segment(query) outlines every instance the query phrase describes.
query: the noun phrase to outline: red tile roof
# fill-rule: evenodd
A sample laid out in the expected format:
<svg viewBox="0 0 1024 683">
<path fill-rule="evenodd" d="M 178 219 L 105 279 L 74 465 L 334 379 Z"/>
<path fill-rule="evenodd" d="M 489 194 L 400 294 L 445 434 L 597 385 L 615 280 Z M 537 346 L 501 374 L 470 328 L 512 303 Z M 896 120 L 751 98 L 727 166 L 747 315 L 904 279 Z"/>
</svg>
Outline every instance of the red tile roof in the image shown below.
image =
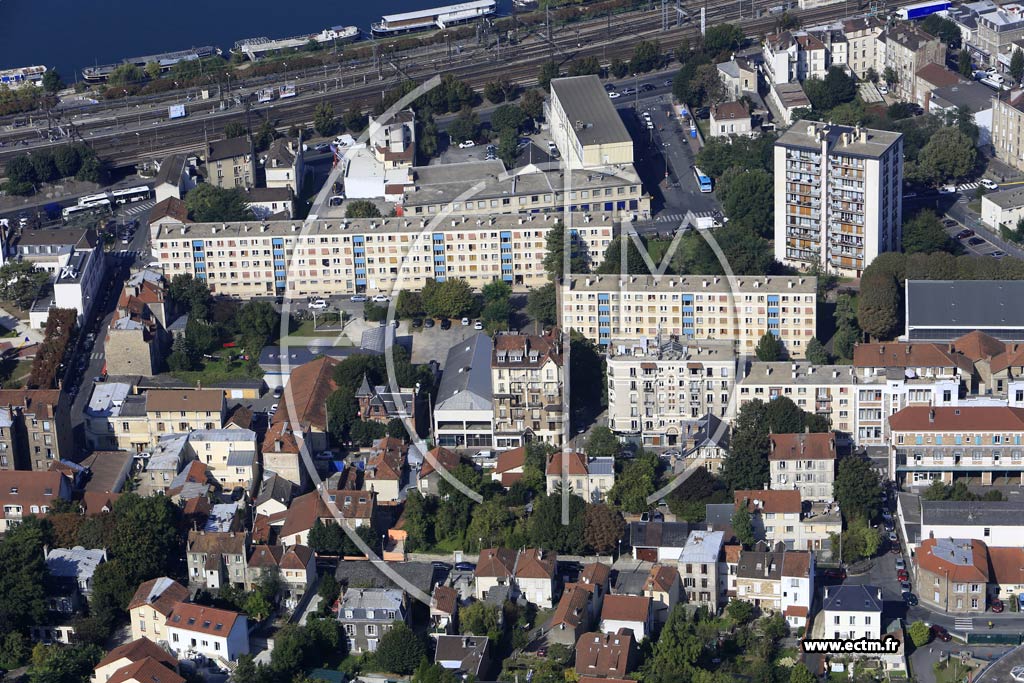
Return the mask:
<svg viewBox="0 0 1024 683">
<path fill-rule="evenodd" d="M 116 662 L 121 659 L 125 659 L 131 662 L 137 662 L 147 658 L 153 659 L 172 668 L 177 666 L 177 660 L 163 649 L 147 638 L 141 638 L 114 648 L 97 663 L 95 668 L 101 668 Z"/>
<path fill-rule="evenodd" d="M 120 493 L 98 492 L 94 492 L 87 491 L 83 493 L 82 504 L 84 514 L 91 516 L 111 511 L 113 506 L 121 495 Z"/>
<path fill-rule="evenodd" d="M 480 554 L 474 574 L 476 577 L 499 578 L 511 577 L 515 568 L 516 557 L 514 551 L 507 548 L 498 547 L 485 549 Z"/>
<path fill-rule="evenodd" d="M 948 87 L 956 85 L 965 81 L 959 75 L 945 68 L 942 64 L 930 63 L 917 70 L 915 75 L 930 84 L 938 88 Z"/>
<path fill-rule="evenodd" d="M 734 504 L 736 508 L 745 502 L 748 510 L 753 513 L 757 510 L 769 513 L 799 513 L 803 509 L 799 490 L 738 490 L 734 492 Z"/>
<path fill-rule="evenodd" d="M 817 433 L 777 434 L 770 435 L 770 445 L 769 460 L 835 460 L 836 456 L 835 443 L 835 436 L 833 432 Z"/>
<path fill-rule="evenodd" d="M 130 610 L 147 604 L 165 616 L 171 612 L 175 604 L 188 599 L 189 595 L 188 589 L 177 582 L 167 577 L 160 577 L 142 583 L 136 591 L 129 604 L 128 609 Z"/>
<path fill-rule="evenodd" d="M 576 452 L 572 452 L 565 455 L 568 459 L 568 476 L 588 475 L 589 471 L 587 464 L 587 457 L 584 453 Z M 553 454 L 548 460 L 546 467 L 546 474 L 549 476 L 562 476 L 562 461 L 563 453 L 560 451 Z"/>
<path fill-rule="evenodd" d="M 321 492 L 313 491 L 293 499 L 288 511 L 284 511 L 284 521 L 280 533 L 284 537 L 311 529 L 316 519 L 333 520 L 334 515 L 330 507 L 321 497 Z M 335 495 L 335 505 L 344 519 L 370 519 L 375 509 L 376 501 L 376 493 L 371 491 L 359 491 L 343 490 L 339 491 L 327 490 L 327 496 Z M 346 503 L 345 498 L 351 499 Z"/>
<path fill-rule="evenodd" d="M 601 616 L 602 620 L 646 622 L 650 614 L 651 602 L 650 597 L 627 595 L 609 595 L 604 598 Z"/>
<path fill-rule="evenodd" d="M 583 567 L 579 577 L 579 581 L 584 583 L 596 585 L 606 585 L 610 577 L 611 570 L 609 566 L 600 562 L 594 562 Z"/>
<path fill-rule="evenodd" d="M 321 431 L 327 431 L 326 400 L 338 388 L 333 378 L 334 369 L 341 362 L 326 355 L 292 370 L 282 398 L 280 409 L 273 418 L 274 423 L 287 421 L 305 426 L 312 426 Z"/>
<path fill-rule="evenodd" d="M 651 568 L 644 586 L 644 591 L 669 592 L 677 583 L 679 579 L 679 574 L 676 568 L 666 565 L 655 564 Z"/>
<path fill-rule="evenodd" d="M 425 457 L 420 470 L 419 476 L 424 477 L 434 472 L 435 468 L 432 459 L 437 462 L 439 467 L 448 471 L 451 471 L 457 468 L 461 460 L 461 456 L 455 452 L 443 447 L 436 447 L 428 452 L 428 457 Z"/>
<path fill-rule="evenodd" d="M 983 332 L 975 330 L 954 340 L 950 343 L 951 350 L 962 354 L 973 362 L 994 357 L 1006 351 L 1007 345 L 995 338 Z"/>
<path fill-rule="evenodd" d="M 239 613 L 190 603 L 180 602 L 175 605 L 167 620 L 167 626 L 199 633 L 227 637 L 239 617 Z"/>
<path fill-rule="evenodd" d="M 185 679 L 172 669 L 153 658 L 148 657 L 118 669 L 105 683 L 184 683 Z"/>
<path fill-rule="evenodd" d="M 43 472 L 6 470 L 0 472 L 0 506 L 21 505 L 23 515 L 28 514 L 34 504 L 40 508 L 53 506 L 55 501 L 60 499 L 61 487 L 62 483 L 66 481 L 65 475 L 56 471 L 47 471 Z"/>
<path fill-rule="evenodd" d="M 891 431 L 950 432 L 1003 432 L 1024 431 L 1024 408 L 1018 408 L 994 406 L 946 407 L 911 406 L 903 409 L 888 418 Z"/>
<path fill-rule="evenodd" d="M 782 576 L 787 577 L 809 577 L 810 571 L 811 554 L 807 551 L 797 551 L 789 550 L 783 556 L 783 563 Z"/>
<path fill-rule="evenodd" d="M 431 602 L 431 610 L 449 615 L 454 615 L 457 609 L 458 603 L 458 593 L 454 588 L 438 584 L 434 589 Z"/>
<path fill-rule="evenodd" d="M 988 552 L 992 573 L 991 580 L 1001 586 L 1024 585 L 1024 548 L 1018 547 L 989 547 Z"/>
<path fill-rule="evenodd" d="M 808 617 L 808 607 L 804 606 L 792 605 L 788 605 L 784 612 L 784 616 Z"/>
<path fill-rule="evenodd" d="M 516 560 L 514 575 L 517 578 L 549 579 L 553 577 L 556 569 L 557 555 L 554 551 L 545 551 L 533 548 L 521 550 Z"/>
<path fill-rule="evenodd" d="M 313 552 L 311 548 L 305 545 L 292 545 L 287 548 L 280 562 L 281 569 L 287 569 L 306 570 L 310 561 L 313 557 Z"/>
<path fill-rule="evenodd" d="M 169 217 L 179 222 L 188 224 L 192 222 L 188 217 L 188 213 L 187 206 L 184 201 L 175 197 L 169 197 L 155 204 L 149 216 L 149 222 L 154 222 L 164 217 Z"/>
<path fill-rule="evenodd" d="M 587 607 L 592 594 L 588 588 L 577 583 L 568 583 L 555 609 L 552 620 L 552 630 L 563 626 L 568 629 L 575 630 L 587 617 Z"/>
<path fill-rule="evenodd" d="M 514 449 L 498 453 L 495 471 L 500 474 L 508 472 L 516 469 L 520 469 L 525 465 L 526 447 L 520 447 Z"/>
<path fill-rule="evenodd" d="M 728 563 L 738 563 L 741 551 L 742 551 L 742 546 L 733 544 L 728 544 L 724 546 L 725 560 Z"/>
<path fill-rule="evenodd" d="M 950 352 L 945 346 L 933 343 L 911 342 L 886 342 L 884 343 L 858 344 L 855 346 L 853 364 L 859 368 L 940 368 L 958 368 L 968 373 L 973 372 L 973 363 L 963 356 Z"/>
<path fill-rule="evenodd" d="M 374 451 L 367 461 L 365 476 L 368 479 L 400 481 L 406 457 L 406 446 L 401 440 L 389 437 L 385 437 L 374 443 Z"/>
<path fill-rule="evenodd" d="M 609 634 L 592 632 L 581 635 L 576 644 L 575 653 L 576 658 L 575 669 L 578 674 L 588 674 L 602 676 L 624 677 L 629 668 L 630 652 L 633 642 L 633 637 L 627 633 L 621 634 Z"/>
<path fill-rule="evenodd" d="M 936 554 L 937 541 L 933 538 L 928 538 L 923 541 L 919 547 L 916 556 L 918 568 L 928 571 L 937 576 L 943 577 L 950 581 L 976 581 L 982 583 L 987 583 L 988 577 L 989 554 L 986 546 L 982 541 L 975 539 L 959 539 L 952 541 L 960 549 L 970 553 L 971 564 L 962 564 L 950 561 Z"/>
</svg>

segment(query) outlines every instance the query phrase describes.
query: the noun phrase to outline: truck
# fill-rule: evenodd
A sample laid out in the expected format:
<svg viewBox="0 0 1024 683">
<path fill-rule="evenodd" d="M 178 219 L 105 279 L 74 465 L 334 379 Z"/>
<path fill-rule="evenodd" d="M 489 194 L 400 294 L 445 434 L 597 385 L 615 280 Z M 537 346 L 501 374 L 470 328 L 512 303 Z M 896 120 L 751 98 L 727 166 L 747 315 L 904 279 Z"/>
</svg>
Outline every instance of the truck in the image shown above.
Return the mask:
<svg viewBox="0 0 1024 683">
<path fill-rule="evenodd" d="M 279 98 L 284 99 L 294 97 L 296 96 L 296 89 L 295 85 L 290 84 L 286 84 L 279 87 Z"/>
<path fill-rule="evenodd" d="M 187 111 L 185 105 L 171 105 L 168 110 L 168 118 L 171 120 L 176 119 L 183 118 L 187 116 Z"/>
<path fill-rule="evenodd" d="M 924 18 L 932 14 L 945 11 L 949 9 L 952 3 L 946 0 L 933 0 L 929 2 L 921 2 L 903 6 L 898 9 L 896 13 L 897 17 L 903 20 L 912 20 Z"/>
</svg>

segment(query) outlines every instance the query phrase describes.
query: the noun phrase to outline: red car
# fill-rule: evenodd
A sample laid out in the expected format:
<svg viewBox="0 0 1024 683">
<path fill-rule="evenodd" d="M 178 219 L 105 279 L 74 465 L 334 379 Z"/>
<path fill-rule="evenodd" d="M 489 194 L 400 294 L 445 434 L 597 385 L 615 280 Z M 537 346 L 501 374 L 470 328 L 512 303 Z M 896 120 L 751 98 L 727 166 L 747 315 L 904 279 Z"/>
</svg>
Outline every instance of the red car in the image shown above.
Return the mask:
<svg viewBox="0 0 1024 683">
<path fill-rule="evenodd" d="M 824 577 L 833 579 L 844 580 L 848 577 L 847 576 L 845 569 L 839 568 L 837 569 L 825 569 L 823 573 Z"/>
<path fill-rule="evenodd" d="M 931 633 L 935 638 L 944 642 L 948 642 L 951 641 L 952 637 L 945 628 L 937 624 L 933 624 L 930 628 Z"/>
<path fill-rule="evenodd" d="M 1001 600 L 996 599 L 991 602 L 990 608 L 993 613 L 1002 613 L 1004 609 L 1003 602 L 1002 604 Z"/>
<path fill-rule="evenodd" d="M 897 571 L 897 579 L 900 581 L 909 581 L 909 575 L 906 569 L 901 569 Z"/>
</svg>

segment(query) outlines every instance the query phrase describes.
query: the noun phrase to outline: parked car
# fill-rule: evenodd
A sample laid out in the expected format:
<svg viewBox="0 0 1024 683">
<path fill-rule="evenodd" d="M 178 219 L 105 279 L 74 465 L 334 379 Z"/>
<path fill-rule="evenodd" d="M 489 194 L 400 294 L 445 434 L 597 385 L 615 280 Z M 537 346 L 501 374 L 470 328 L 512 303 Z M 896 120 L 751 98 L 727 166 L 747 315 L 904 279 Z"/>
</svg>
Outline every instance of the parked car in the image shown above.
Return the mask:
<svg viewBox="0 0 1024 683">
<path fill-rule="evenodd" d="M 316 299 L 308 303 L 308 308 L 314 310 L 325 310 L 328 306 L 328 302 L 323 299 Z"/>
<path fill-rule="evenodd" d="M 471 148 L 475 147 L 475 142 L 471 140 L 467 140 L 462 142 L 458 145 L 460 149 L 464 149 Z"/>
<path fill-rule="evenodd" d="M 467 317 L 463 317 L 460 323 L 464 326 L 468 326 L 471 324 L 471 320 Z"/>
<path fill-rule="evenodd" d="M 615 91 L 616 86 L 612 83 L 605 83 L 604 86 L 603 86 L 606 92 L 611 92 Z"/>
<path fill-rule="evenodd" d="M 976 234 L 972 229 L 966 228 L 956 233 L 956 239 L 961 240 L 974 236 Z"/>
<path fill-rule="evenodd" d="M 450 571 L 453 567 L 449 564 L 441 561 L 432 561 L 432 567 L 436 569 L 441 569 L 446 571 Z"/>
<path fill-rule="evenodd" d="M 463 561 L 455 563 L 455 569 L 462 571 L 475 571 L 476 565 L 470 562 Z"/>
<path fill-rule="evenodd" d="M 877 89 L 880 94 L 884 95 L 888 94 L 889 90 L 887 86 L 885 85 L 878 85 Z"/>
<path fill-rule="evenodd" d="M 888 535 L 888 540 L 892 543 L 898 543 L 898 537 L 895 531 L 891 531 Z"/>
<path fill-rule="evenodd" d="M 1001 600 L 997 599 L 991 600 L 990 608 L 993 613 L 1002 613 L 1004 610 L 1004 606 Z"/>
<path fill-rule="evenodd" d="M 931 624 L 930 631 L 933 637 L 943 642 L 947 642 L 951 641 L 952 637 L 945 628 L 937 624 Z"/>
<path fill-rule="evenodd" d="M 481 320 L 476 320 L 473 326 L 475 330 L 482 330 L 484 326 Z"/>
<path fill-rule="evenodd" d="M 906 569 L 906 565 L 905 561 L 902 556 L 896 559 L 895 564 L 897 570 L 902 570 Z"/>
<path fill-rule="evenodd" d="M 996 182 L 988 178 L 984 178 L 980 180 L 980 185 L 986 189 L 992 191 L 998 190 L 999 186 Z"/>
<path fill-rule="evenodd" d="M 441 330 L 447 330 L 451 329 L 452 323 L 450 319 L 446 318 L 442 318 L 440 324 Z"/>
<path fill-rule="evenodd" d="M 979 237 L 973 237 L 968 240 L 968 244 L 972 246 L 978 246 L 986 243 L 986 240 Z"/>
<path fill-rule="evenodd" d="M 939 188 L 939 194 L 952 194 L 956 192 L 956 185 L 947 184 Z"/>
<path fill-rule="evenodd" d="M 996 259 L 1001 259 L 1006 256 L 1006 252 L 999 250 L 992 252 L 989 255 L 989 256 Z"/>
<path fill-rule="evenodd" d="M 909 575 L 906 569 L 899 569 L 897 572 L 897 579 L 900 581 L 909 581 Z"/>
<path fill-rule="evenodd" d="M 423 322 L 423 326 L 428 329 L 433 327 L 435 326 L 435 322 L 433 318 L 426 318 Z"/>
<path fill-rule="evenodd" d="M 616 99 L 620 97 L 621 97 L 620 93 L 613 91 L 608 93 L 608 97 L 611 99 Z"/>
<path fill-rule="evenodd" d="M 411 324 L 413 328 L 419 328 L 423 326 L 424 322 L 421 318 L 415 318 L 411 320 Z"/>
<path fill-rule="evenodd" d="M 917 596 L 910 592 L 906 592 L 902 594 L 903 601 L 909 606 L 915 606 L 918 604 L 918 600 Z"/>
<path fill-rule="evenodd" d="M 280 398 L 283 394 L 284 389 L 283 386 L 279 385 L 274 389 L 273 396 L 276 399 Z"/>
<path fill-rule="evenodd" d="M 273 416 L 277 411 L 279 407 L 279 403 L 276 403 L 272 404 L 268 411 L 268 415 Z"/>
<path fill-rule="evenodd" d="M 380 294 L 372 297 L 372 301 L 376 303 L 386 303 L 390 301 L 390 297 L 386 295 Z"/>
<path fill-rule="evenodd" d="M 368 301 L 368 297 L 364 295 L 359 294 L 351 296 L 350 301 L 353 302 L 364 302 Z"/>
<path fill-rule="evenodd" d="M 842 568 L 832 568 L 828 569 L 824 569 L 823 576 L 827 578 L 841 580 L 845 580 L 847 576 L 846 570 Z"/>
<path fill-rule="evenodd" d="M 901 592 L 908 593 L 912 591 L 912 587 L 909 581 L 904 580 L 900 582 Z"/>
</svg>

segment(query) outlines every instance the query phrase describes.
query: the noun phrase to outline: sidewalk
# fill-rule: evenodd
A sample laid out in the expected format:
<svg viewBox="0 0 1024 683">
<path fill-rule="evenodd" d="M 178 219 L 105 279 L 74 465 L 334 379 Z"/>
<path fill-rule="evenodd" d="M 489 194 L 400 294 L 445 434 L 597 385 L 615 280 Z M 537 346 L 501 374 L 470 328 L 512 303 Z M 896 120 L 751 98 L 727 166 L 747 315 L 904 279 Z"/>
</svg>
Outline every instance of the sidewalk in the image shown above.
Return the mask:
<svg viewBox="0 0 1024 683">
<path fill-rule="evenodd" d="M 17 342 L 23 342 L 27 336 L 29 343 L 41 343 L 43 339 L 43 335 L 41 330 L 36 330 L 29 327 L 27 320 L 23 320 L 0 307 L 0 325 L 18 332 Z"/>
</svg>

